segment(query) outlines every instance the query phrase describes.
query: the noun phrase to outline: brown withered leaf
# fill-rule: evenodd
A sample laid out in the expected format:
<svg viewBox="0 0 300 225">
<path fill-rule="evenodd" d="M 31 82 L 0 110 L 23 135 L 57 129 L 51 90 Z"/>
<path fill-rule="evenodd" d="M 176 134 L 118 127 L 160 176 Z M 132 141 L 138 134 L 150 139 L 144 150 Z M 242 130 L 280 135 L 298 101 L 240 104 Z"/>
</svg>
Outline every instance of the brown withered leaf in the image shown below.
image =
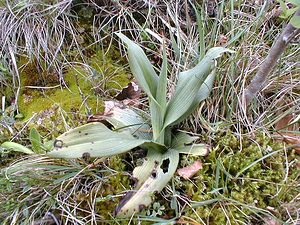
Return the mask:
<svg viewBox="0 0 300 225">
<path fill-rule="evenodd" d="M 141 108 L 142 105 L 140 101 L 141 93 L 141 89 L 139 85 L 136 82 L 132 81 L 126 87 L 122 89 L 122 91 L 115 96 L 115 100 L 116 99 L 123 102 L 124 105 L 133 106 L 137 108 Z"/>
<path fill-rule="evenodd" d="M 227 44 L 228 40 L 228 37 L 222 34 L 221 34 L 219 38 L 219 45 L 221 46 L 225 46 L 223 45 Z"/>
<path fill-rule="evenodd" d="M 281 223 L 274 219 L 275 218 L 269 217 L 265 217 L 267 218 L 263 218 L 264 224 L 262 225 L 280 225 Z"/>
<path fill-rule="evenodd" d="M 276 123 L 275 128 L 280 136 L 277 138 L 283 139 L 283 141 L 289 144 L 295 145 L 299 144 L 300 146 L 300 135 L 295 132 L 296 131 L 300 131 L 300 123 L 298 122 L 291 124 L 295 118 L 296 117 L 292 114 L 289 114 L 282 118 Z M 300 147 L 296 147 L 294 148 L 297 153 L 300 154 Z"/>
<path fill-rule="evenodd" d="M 122 101 L 128 99 L 138 99 L 140 97 L 141 93 L 141 88 L 133 81 L 127 85 L 127 86 L 123 88 L 121 92 L 116 95 L 115 98 L 116 99 L 120 101 Z"/>
<path fill-rule="evenodd" d="M 133 106 L 139 108 L 141 108 L 140 98 L 141 94 L 141 89 L 138 85 L 138 84 L 133 81 L 132 80 L 129 84 L 120 91 L 114 98 L 120 101 L 120 103 L 115 101 L 106 101 L 104 102 L 105 106 L 104 112 L 95 114 L 89 117 L 87 122 L 104 122 L 106 117 L 111 115 L 111 111 L 116 107 L 120 108 L 124 108 L 126 106 Z"/>
<path fill-rule="evenodd" d="M 105 121 L 106 117 L 110 116 L 112 113 L 112 111 L 115 107 L 122 108 L 124 107 L 124 105 L 120 103 L 113 101 L 106 101 L 104 102 L 105 108 L 103 113 L 98 113 L 90 116 L 87 121 L 88 123 L 93 122 L 104 122 L 102 123 L 106 124 Z"/>
<path fill-rule="evenodd" d="M 184 179 L 188 179 L 194 176 L 199 170 L 203 168 L 202 166 L 202 162 L 199 160 L 196 161 L 191 165 L 181 168 L 177 170 L 178 175 L 184 178 Z"/>
</svg>

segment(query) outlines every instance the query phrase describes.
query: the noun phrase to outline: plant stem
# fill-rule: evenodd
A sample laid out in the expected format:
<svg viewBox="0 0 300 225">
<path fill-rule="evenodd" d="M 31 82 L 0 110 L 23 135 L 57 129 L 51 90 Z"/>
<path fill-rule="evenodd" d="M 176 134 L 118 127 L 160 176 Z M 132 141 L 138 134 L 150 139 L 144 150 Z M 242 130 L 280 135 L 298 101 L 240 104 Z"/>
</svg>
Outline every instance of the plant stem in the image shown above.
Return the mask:
<svg viewBox="0 0 300 225">
<path fill-rule="evenodd" d="M 296 35 L 300 33 L 300 29 L 293 26 L 289 23 L 284 29 L 271 48 L 268 55 L 262 63 L 253 79 L 246 89 L 244 90 L 243 97 L 244 103 L 244 107 L 247 107 L 251 101 L 252 101 L 255 96 L 264 86 L 266 80 L 268 76 L 274 67 L 281 54 L 282 54 L 289 43 Z M 299 8 L 295 14 L 295 16 L 300 16 L 300 10 Z"/>
</svg>

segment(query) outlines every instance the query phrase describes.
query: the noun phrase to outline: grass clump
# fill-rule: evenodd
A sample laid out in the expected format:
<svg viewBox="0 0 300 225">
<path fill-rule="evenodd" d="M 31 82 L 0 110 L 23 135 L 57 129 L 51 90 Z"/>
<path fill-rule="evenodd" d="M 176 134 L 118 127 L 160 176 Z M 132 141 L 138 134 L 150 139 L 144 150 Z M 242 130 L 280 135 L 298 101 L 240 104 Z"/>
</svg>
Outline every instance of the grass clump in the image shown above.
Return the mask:
<svg viewBox="0 0 300 225">
<path fill-rule="evenodd" d="M 83 159 L 76 162 L 68 161 L 55 160 L 42 156 L 35 156 L 24 158 L 20 161 L 11 165 L 6 168 L 1 170 L 0 177 L 0 189 L 1 187 L 0 201 L 4 203 L 0 207 L 0 218 L 1 224 L 11 224 L 15 215 L 18 219 L 18 223 L 22 223 L 31 224 L 38 221 L 43 222 L 47 221 L 54 222 L 55 220 L 50 220 L 49 215 L 56 219 L 62 223 L 74 223 L 79 221 L 82 224 L 99 221 L 111 220 L 113 209 L 120 199 L 124 191 L 130 188 L 129 177 L 122 172 L 127 165 L 120 157 L 113 157 L 109 160 L 105 161 L 98 159 L 89 163 Z M 94 212 L 96 216 L 92 217 L 91 212 Z M 74 210 L 77 211 L 73 215 Z"/>
</svg>

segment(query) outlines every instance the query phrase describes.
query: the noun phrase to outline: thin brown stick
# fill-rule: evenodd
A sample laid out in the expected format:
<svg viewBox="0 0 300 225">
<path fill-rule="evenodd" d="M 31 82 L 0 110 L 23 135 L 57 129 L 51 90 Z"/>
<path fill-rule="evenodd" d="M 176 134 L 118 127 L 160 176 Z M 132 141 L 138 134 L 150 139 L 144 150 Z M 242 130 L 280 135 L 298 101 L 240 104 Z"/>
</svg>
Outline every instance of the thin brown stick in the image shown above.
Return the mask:
<svg viewBox="0 0 300 225">
<path fill-rule="evenodd" d="M 252 100 L 253 100 L 255 96 L 263 87 L 268 76 L 274 67 L 277 61 L 288 45 L 291 40 L 297 35 L 300 33 L 300 29 L 293 26 L 289 23 L 284 29 L 271 48 L 268 55 L 267 56 L 260 66 L 256 74 L 253 78 L 251 82 L 248 86 L 244 91 L 243 96 L 244 102 L 244 106 L 247 107 Z M 300 16 L 300 10 L 299 8 L 295 14 L 295 16 Z"/>
</svg>

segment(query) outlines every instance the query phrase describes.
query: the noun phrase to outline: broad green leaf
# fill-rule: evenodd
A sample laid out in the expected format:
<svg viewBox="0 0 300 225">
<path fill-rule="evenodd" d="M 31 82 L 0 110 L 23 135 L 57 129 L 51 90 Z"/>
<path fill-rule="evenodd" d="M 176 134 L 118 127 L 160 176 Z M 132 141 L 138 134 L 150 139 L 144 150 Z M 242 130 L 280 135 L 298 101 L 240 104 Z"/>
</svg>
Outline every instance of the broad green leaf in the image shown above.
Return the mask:
<svg viewBox="0 0 300 225">
<path fill-rule="evenodd" d="M 293 16 L 290 21 L 291 24 L 296 28 L 300 28 L 300 16 Z"/>
<path fill-rule="evenodd" d="M 171 148 L 175 149 L 176 148 L 182 147 L 187 145 L 190 144 L 200 138 L 196 136 L 192 136 L 184 132 L 180 132 L 176 133 L 172 138 L 172 141 Z"/>
<path fill-rule="evenodd" d="M 181 122 L 194 112 L 198 106 L 200 102 L 208 98 L 211 91 L 212 90 L 215 77 L 215 70 L 213 70 L 211 74 L 210 73 L 204 82 L 201 86 L 198 92 L 196 97 L 193 102 L 191 107 L 180 117 L 173 123 L 176 124 L 177 124 Z"/>
<path fill-rule="evenodd" d="M 161 155 L 161 161 L 155 161 L 153 157 L 154 162 L 151 164 L 155 166 L 148 168 L 148 171 L 152 171 L 150 175 L 139 188 L 139 189 L 134 191 L 128 192 L 122 201 L 121 201 L 116 209 L 116 214 L 120 217 L 127 216 L 131 216 L 135 213 L 139 212 L 143 207 L 146 207 L 151 204 L 152 200 L 153 193 L 159 193 L 167 184 L 173 176 L 177 168 L 179 160 L 179 152 L 172 150 L 174 149 L 170 149 Z M 140 170 L 136 176 L 140 179 L 144 179 L 145 174 L 143 170 Z"/>
<path fill-rule="evenodd" d="M 40 135 L 36 129 L 34 128 L 33 127 L 30 131 L 29 138 L 32 145 L 32 149 L 33 149 L 35 153 L 41 153 L 45 152 L 43 150 L 43 146 Z"/>
<path fill-rule="evenodd" d="M 150 123 L 150 119 L 149 115 L 142 111 L 137 109 L 134 109 L 126 107 L 121 108 L 118 104 L 114 104 L 114 107 L 110 109 L 109 114 L 105 119 L 114 126 L 116 130 L 124 131 L 122 130 L 128 131 L 134 136 L 140 139 L 152 140 L 152 136 L 153 137 L 151 128 L 149 124 Z"/>
<path fill-rule="evenodd" d="M 201 86 L 197 94 L 196 99 L 198 105 L 201 101 L 202 101 L 209 97 L 209 95 L 213 87 L 213 85 L 215 78 L 215 70 L 213 70 L 208 76 L 204 82 Z"/>
<path fill-rule="evenodd" d="M 213 60 L 204 58 L 196 67 L 184 73 L 190 74 L 190 79 L 185 79 L 185 85 L 181 84 L 177 85 L 174 95 L 168 104 L 164 124 L 164 128 L 172 124 L 178 120 L 181 116 L 185 114 L 195 101 L 198 91 L 200 87 L 210 72 L 214 64 Z"/>
<path fill-rule="evenodd" d="M 157 103 L 152 100 L 153 99 L 149 99 L 149 104 L 151 116 L 151 120 L 153 135 L 153 140 L 155 141 L 159 141 L 158 139 L 161 134 L 161 130 L 163 125 L 163 119 L 161 115 L 161 110 L 160 106 L 156 104 Z M 161 142 L 162 144 L 164 143 L 162 142 Z"/>
<path fill-rule="evenodd" d="M 110 156 L 126 152 L 132 149 L 141 145 L 153 147 L 157 146 L 157 150 L 158 149 L 163 147 L 149 141 L 150 140 L 137 139 L 130 135 L 130 134 L 112 131 L 105 126 L 101 123 L 91 123 L 78 127 L 63 134 L 56 139 L 54 143 L 54 149 L 47 154 L 52 157 L 65 158 L 78 158 L 87 153 L 92 157 L 103 157 Z"/>
<path fill-rule="evenodd" d="M 135 189 L 139 189 L 142 185 L 148 178 L 151 174 L 152 171 L 155 166 L 158 166 L 158 162 L 161 162 L 162 154 L 159 153 L 154 149 L 149 148 L 147 154 L 147 155 L 144 159 L 143 164 L 140 166 L 135 167 L 133 171 L 133 178 L 136 182 L 135 185 Z"/>
<path fill-rule="evenodd" d="M 26 147 L 20 144 L 13 142 L 5 142 L 1 144 L 1 147 L 6 149 L 18 152 L 21 152 L 27 154 L 36 154 L 33 151 Z"/>
<path fill-rule="evenodd" d="M 151 99 L 156 99 L 156 94 L 158 83 L 158 76 L 154 70 L 150 62 L 141 48 L 136 44 L 124 35 L 121 33 L 117 33 L 117 36 L 127 45 L 128 49 L 128 54 L 130 67 L 133 74 L 137 80 L 139 84 Z"/>
<path fill-rule="evenodd" d="M 296 6 L 300 6 L 300 0 L 289 0 L 289 2 Z"/>
<path fill-rule="evenodd" d="M 173 149 L 179 152 L 177 153 L 187 154 L 195 156 L 205 156 L 209 154 L 210 150 L 210 146 L 206 144 L 191 144 L 193 145 L 189 145 L 175 148 Z"/>
<path fill-rule="evenodd" d="M 178 83 L 176 87 L 175 93 L 168 105 L 164 123 L 164 127 L 175 124 L 184 119 L 193 111 L 190 109 L 195 109 L 199 102 L 198 102 L 197 98 L 202 96 L 197 94 L 202 84 L 204 83 L 211 72 L 215 65 L 215 59 L 219 57 L 225 52 L 234 52 L 222 47 L 216 47 L 209 50 L 203 59 L 193 68 L 187 71 L 179 73 Z M 204 92 L 207 89 L 203 88 Z M 206 97 L 206 94 L 201 95 Z M 213 80 L 210 77 L 209 80 Z"/>
<path fill-rule="evenodd" d="M 204 156 L 208 154 L 210 150 L 210 149 L 209 145 L 203 144 L 190 144 L 200 138 L 196 137 L 198 136 L 192 136 L 186 133 L 182 132 L 178 132 L 173 138 L 171 148 L 183 154 L 188 154 L 196 156 Z"/>
</svg>

